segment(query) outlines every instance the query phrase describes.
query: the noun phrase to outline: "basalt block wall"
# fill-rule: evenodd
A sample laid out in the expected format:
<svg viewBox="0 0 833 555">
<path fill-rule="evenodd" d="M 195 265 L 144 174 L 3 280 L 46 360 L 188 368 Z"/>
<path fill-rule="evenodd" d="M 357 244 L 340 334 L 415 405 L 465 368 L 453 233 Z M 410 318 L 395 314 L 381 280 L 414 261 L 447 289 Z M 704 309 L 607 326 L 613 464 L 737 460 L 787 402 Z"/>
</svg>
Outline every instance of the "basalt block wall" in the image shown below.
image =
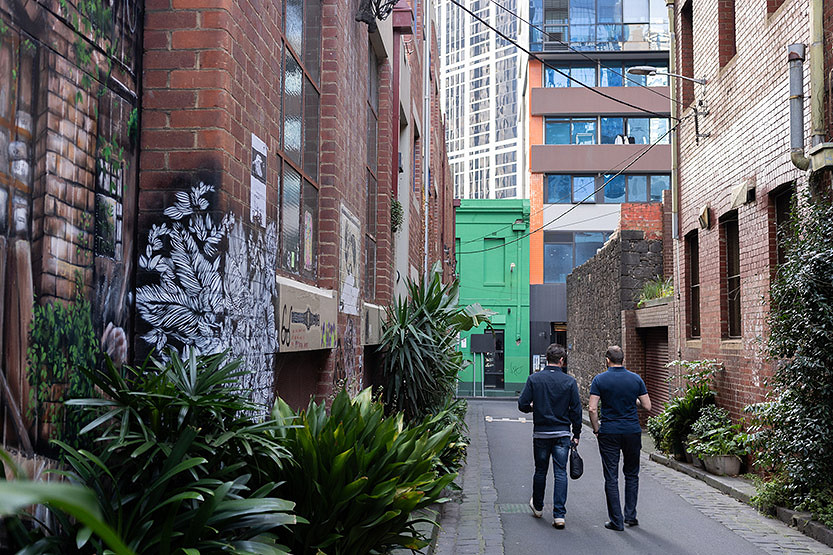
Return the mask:
<svg viewBox="0 0 833 555">
<path fill-rule="evenodd" d="M 657 276 L 662 276 L 663 266 L 662 239 L 654 235 L 649 240 L 643 230 L 620 230 L 602 247 L 594 257 L 575 269 L 567 278 L 567 318 L 568 367 L 570 373 L 577 378 L 583 402 L 587 402 L 591 382 L 594 376 L 606 369 L 604 365 L 604 353 L 610 345 L 621 345 L 623 340 L 622 310 L 632 310 L 643 284 Z M 625 352 L 625 366 L 629 363 Z"/>
</svg>

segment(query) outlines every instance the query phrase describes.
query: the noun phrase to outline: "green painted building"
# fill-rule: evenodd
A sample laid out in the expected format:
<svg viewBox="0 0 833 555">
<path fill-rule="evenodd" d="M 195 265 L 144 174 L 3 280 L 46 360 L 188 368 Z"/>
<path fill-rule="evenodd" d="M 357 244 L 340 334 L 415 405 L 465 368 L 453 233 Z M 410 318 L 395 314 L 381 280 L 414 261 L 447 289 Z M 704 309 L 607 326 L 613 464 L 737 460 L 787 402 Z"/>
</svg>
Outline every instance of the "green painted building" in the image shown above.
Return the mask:
<svg viewBox="0 0 833 555">
<path fill-rule="evenodd" d="M 484 326 L 461 334 L 460 349 L 465 359 L 471 362 L 459 375 L 458 394 L 462 396 L 515 396 L 519 394 L 530 372 L 529 317 L 529 245 L 530 205 L 527 199 L 462 199 L 456 209 L 456 248 L 457 270 L 460 286 L 460 305 L 466 305 L 476 302 L 497 313 L 492 319 L 492 332 Z"/>
</svg>

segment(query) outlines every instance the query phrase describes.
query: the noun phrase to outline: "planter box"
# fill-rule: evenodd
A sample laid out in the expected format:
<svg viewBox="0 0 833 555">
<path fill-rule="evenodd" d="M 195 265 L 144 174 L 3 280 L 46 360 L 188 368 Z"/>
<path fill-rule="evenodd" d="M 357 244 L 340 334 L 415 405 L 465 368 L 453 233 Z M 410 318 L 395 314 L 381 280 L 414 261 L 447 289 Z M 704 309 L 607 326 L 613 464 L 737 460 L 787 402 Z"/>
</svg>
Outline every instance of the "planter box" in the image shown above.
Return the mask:
<svg viewBox="0 0 833 555">
<path fill-rule="evenodd" d="M 734 476 L 739 474 L 741 466 L 741 461 L 739 457 L 732 455 L 707 455 L 702 457 L 705 468 L 708 472 L 717 475 L 723 475 Z"/>
</svg>

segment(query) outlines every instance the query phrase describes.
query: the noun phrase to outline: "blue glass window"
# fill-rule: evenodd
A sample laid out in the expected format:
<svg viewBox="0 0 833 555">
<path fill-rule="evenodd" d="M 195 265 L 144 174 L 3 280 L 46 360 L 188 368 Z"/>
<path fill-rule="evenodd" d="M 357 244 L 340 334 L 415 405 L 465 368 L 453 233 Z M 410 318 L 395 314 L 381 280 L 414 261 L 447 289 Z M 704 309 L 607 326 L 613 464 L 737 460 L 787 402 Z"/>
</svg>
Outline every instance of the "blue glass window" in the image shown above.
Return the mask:
<svg viewBox="0 0 833 555">
<path fill-rule="evenodd" d="M 578 121 L 574 120 L 572 124 L 572 144 L 583 145 L 596 143 L 596 120 L 592 120 Z"/>
<path fill-rule="evenodd" d="M 597 0 L 597 21 L 600 23 L 622 23 L 622 0 Z M 631 2 L 633 0 L 629 0 L 626 4 Z"/>
<path fill-rule="evenodd" d="M 662 191 L 666 190 L 670 188 L 670 175 L 652 175 L 650 185 L 651 185 L 650 198 L 651 202 L 662 202 Z"/>
<path fill-rule="evenodd" d="M 575 252 L 575 267 L 579 266 L 594 256 L 597 250 L 603 246 L 606 239 L 604 232 L 577 232 L 574 234 Z"/>
<path fill-rule="evenodd" d="M 619 175 L 613 178 L 613 175 L 605 175 L 604 178 L 606 184 L 604 188 L 604 203 L 620 203 L 625 202 L 626 186 L 626 179 L 624 175 Z"/>
<path fill-rule="evenodd" d="M 545 144 L 570 144 L 570 124 L 569 120 L 547 120 L 545 127 Z"/>
<path fill-rule="evenodd" d="M 550 67 L 546 67 L 545 72 L 544 87 L 566 87 L 570 86 L 570 82 L 567 76 L 570 74 L 570 67 L 559 67 L 557 68 L 561 73 Z"/>
<path fill-rule="evenodd" d="M 595 0 L 570 0 L 570 23 L 587 24 L 596 24 L 596 17 Z"/>
<path fill-rule="evenodd" d="M 603 63 L 606 67 L 601 67 L 600 80 L 600 86 L 605 87 L 618 87 L 623 86 L 623 70 L 622 66 L 616 66 L 612 64 Z"/>
<path fill-rule="evenodd" d="M 576 203 L 582 202 L 587 203 L 595 203 L 595 178 L 592 176 L 573 176 L 573 202 Z"/>
<path fill-rule="evenodd" d="M 602 117 L 601 120 L 600 130 L 601 138 L 601 144 L 614 144 L 617 136 L 624 134 L 624 120 L 620 117 Z"/>
<path fill-rule="evenodd" d="M 570 68 L 570 75 L 572 79 L 570 83 L 570 87 L 577 87 L 581 86 L 577 81 L 587 86 L 592 87 L 596 86 L 596 66 L 575 66 Z"/>
<path fill-rule="evenodd" d="M 597 37 L 598 49 L 603 50 L 620 50 L 624 37 L 624 27 L 620 24 L 601 24 L 597 26 Z"/>
<path fill-rule="evenodd" d="M 566 244 L 544 243 L 544 283 L 566 283 L 566 276 L 573 270 L 573 245 L 568 243 Z"/>
<path fill-rule="evenodd" d="M 629 136 L 634 138 L 636 144 L 650 144 L 650 118 L 629 118 L 627 121 L 627 133 Z"/>
<path fill-rule="evenodd" d="M 650 139 L 652 143 L 663 144 L 670 144 L 670 135 L 668 132 L 669 124 L 668 120 L 659 118 L 651 118 L 650 123 Z"/>
<path fill-rule="evenodd" d="M 625 23 L 648 23 L 650 18 L 649 0 L 627 0 L 623 5 L 623 19 Z"/>
<path fill-rule="evenodd" d="M 547 203 L 570 203 L 571 191 L 571 175 L 555 174 L 547 175 Z"/>
<path fill-rule="evenodd" d="M 631 175 L 627 177 L 628 202 L 647 202 L 648 198 L 648 176 L 642 175 Z"/>
<path fill-rule="evenodd" d="M 586 25 L 570 24 L 570 41 L 573 46 L 576 47 L 581 44 L 585 44 L 592 47 L 595 46 L 596 36 L 596 25 Z"/>
</svg>

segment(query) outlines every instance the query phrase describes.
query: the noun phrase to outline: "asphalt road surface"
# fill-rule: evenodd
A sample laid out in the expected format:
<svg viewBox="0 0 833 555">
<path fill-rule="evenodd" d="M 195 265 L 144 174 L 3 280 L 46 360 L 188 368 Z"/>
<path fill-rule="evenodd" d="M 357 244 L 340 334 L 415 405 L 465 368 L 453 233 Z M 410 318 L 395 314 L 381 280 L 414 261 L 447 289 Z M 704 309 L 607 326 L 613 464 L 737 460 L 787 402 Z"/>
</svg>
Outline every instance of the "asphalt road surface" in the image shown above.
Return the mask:
<svg viewBox="0 0 833 555">
<path fill-rule="evenodd" d="M 534 519 L 527 505 L 531 495 L 533 467 L 531 416 L 518 412 L 516 401 L 469 401 L 470 409 L 483 417 L 494 484 L 497 495 L 496 509 L 499 514 L 503 537 L 503 554 L 512 555 L 563 553 L 572 555 L 633 553 L 648 554 L 745 554 L 772 553 L 833 553 L 830 549 L 728 497 L 701 482 L 651 461 L 643 454 L 640 476 L 638 511 L 639 526 L 620 532 L 604 529 L 607 518 L 601 464 L 596 441 L 589 427 L 584 427 L 579 450 L 585 462 L 584 477 L 569 482 L 565 530 L 557 530 L 552 527 L 552 472 L 548 477 L 543 519 Z M 485 553 L 497 551 L 485 548 Z"/>
</svg>

